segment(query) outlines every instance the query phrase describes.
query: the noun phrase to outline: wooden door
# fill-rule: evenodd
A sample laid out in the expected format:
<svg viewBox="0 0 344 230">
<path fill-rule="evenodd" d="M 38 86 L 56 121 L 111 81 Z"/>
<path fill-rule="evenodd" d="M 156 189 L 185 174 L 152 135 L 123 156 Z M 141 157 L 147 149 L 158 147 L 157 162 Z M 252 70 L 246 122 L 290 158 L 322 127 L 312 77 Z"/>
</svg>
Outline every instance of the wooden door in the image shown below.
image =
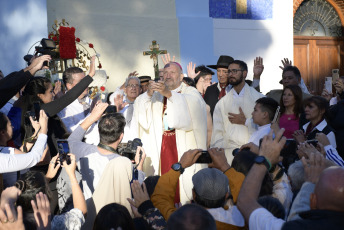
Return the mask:
<svg viewBox="0 0 344 230">
<path fill-rule="evenodd" d="M 340 76 L 344 75 L 344 67 L 343 63 L 344 58 L 343 55 L 344 39 L 336 37 L 326 37 L 304 36 L 294 36 L 294 65 L 298 67 L 305 82 L 305 83 L 314 94 L 320 95 L 324 87 L 325 77 L 328 77 L 332 76 L 332 69 L 340 69 Z"/>
</svg>

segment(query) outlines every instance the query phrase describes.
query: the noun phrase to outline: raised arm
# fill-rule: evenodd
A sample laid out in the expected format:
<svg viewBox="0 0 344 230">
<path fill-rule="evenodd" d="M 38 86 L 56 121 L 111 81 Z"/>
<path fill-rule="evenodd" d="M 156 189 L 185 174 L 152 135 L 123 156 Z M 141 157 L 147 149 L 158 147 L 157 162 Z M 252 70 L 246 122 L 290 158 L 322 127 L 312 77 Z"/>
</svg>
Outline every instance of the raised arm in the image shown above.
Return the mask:
<svg viewBox="0 0 344 230">
<path fill-rule="evenodd" d="M 42 106 L 40 107 L 46 112 L 49 117 L 51 117 L 55 115 L 59 112 L 66 107 L 80 96 L 93 80 L 93 77 L 95 73 L 95 56 L 93 56 L 90 62 L 90 71 L 88 75 L 81 80 L 81 81 L 65 94 L 58 99 L 49 103 L 40 105 Z"/>
<path fill-rule="evenodd" d="M 30 66 L 18 72 L 14 72 L 10 74 L 1 80 L 0 81 L 0 108 L 4 106 L 20 89 L 26 85 L 26 84 L 33 76 L 38 70 L 42 68 L 44 60 L 45 61 L 50 61 L 51 59 L 52 58 L 48 55 L 43 55 L 33 60 Z"/>
</svg>

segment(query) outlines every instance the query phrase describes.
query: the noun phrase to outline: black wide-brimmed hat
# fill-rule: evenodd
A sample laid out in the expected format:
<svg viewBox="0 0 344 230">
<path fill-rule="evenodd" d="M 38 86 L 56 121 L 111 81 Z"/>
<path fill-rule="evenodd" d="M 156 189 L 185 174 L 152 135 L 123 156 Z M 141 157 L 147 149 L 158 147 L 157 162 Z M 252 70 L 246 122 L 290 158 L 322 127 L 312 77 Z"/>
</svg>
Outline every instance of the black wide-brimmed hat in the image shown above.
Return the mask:
<svg viewBox="0 0 344 230">
<path fill-rule="evenodd" d="M 228 68 L 228 67 L 234 60 L 231 56 L 221 55 L 218 60 L 217 63 L 217 65 L 208 65 L 206 66 L 213 69 L 222 68 Z"/>
<path fill-rule="evenodd" d="M 149 81 L 152 80 L 150 76 L 139 76 L 138 78 L 140 79 L 140 83 L 144 83 Z"/>
</svg>

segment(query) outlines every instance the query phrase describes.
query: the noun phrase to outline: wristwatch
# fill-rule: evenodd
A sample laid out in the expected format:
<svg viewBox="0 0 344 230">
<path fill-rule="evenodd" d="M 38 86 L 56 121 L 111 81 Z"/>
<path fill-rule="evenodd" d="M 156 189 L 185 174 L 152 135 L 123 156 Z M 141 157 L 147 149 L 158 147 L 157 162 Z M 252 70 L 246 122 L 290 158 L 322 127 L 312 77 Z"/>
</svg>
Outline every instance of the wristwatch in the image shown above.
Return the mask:
<svg viewBox="0 0 344 230">
<path fill-rule="evenodd" d="M 181 175 L 183 173 L 185 169 L 183 168 L 179 162 L 174 164 L 170 167 L 175 171 L 180 171 Z"/>
<path fill-rule="evenodd" d="M 268 171 L 269 171 L 271 167 L 271 163 L 263 156 L 257 156 L 255 159 L 255 163 L 260 164 L 264 164 L 266 167 Z"/>
</svg>

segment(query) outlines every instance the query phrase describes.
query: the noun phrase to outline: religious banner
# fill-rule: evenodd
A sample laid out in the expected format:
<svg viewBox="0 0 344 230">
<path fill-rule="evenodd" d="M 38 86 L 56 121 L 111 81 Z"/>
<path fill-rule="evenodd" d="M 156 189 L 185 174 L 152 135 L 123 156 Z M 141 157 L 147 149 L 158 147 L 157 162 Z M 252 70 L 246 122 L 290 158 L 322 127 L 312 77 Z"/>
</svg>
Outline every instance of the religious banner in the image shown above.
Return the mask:
<svg viewBox="0 0 344 230">
<path fill-rule="evenodd" d="M 272 19 L 273 5 L 273 0 L 230 0 L 232 1 L 224 0 L 209 0 L 209 16 L 213 18 L 236 19 L 242 19 L 261 20 Z"/>
</svg>

